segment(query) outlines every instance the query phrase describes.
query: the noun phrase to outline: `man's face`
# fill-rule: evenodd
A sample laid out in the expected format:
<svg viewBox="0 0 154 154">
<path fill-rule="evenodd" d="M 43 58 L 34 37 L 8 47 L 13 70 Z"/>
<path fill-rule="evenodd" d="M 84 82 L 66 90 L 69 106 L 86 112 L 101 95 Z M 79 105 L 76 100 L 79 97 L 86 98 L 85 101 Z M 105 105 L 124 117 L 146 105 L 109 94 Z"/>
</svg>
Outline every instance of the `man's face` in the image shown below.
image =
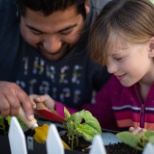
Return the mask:
<svg viewBox="0 0 154 154">
<path fill-rule="evenodd" d="M 36 12 L 29 9 L 26 10 L 26 14 L 25 17 L 21 16 L 21 23 L 20 25 L 21 33 L 26 42 L 27 42 L 34 47 L 37 48 L 44 57 L 49 60 L 54 61 L 58 60 L 64 57 L 74 46 L 79 40 L 82 34 L 83 34 L 84 24 L 83 16 L 82 15 L 77 13 L 75 6 L 73 6 L 64 11 L 59 11 L 55 12 L 48 16 L 44 16 L 42 12 Z"/>
</svg>

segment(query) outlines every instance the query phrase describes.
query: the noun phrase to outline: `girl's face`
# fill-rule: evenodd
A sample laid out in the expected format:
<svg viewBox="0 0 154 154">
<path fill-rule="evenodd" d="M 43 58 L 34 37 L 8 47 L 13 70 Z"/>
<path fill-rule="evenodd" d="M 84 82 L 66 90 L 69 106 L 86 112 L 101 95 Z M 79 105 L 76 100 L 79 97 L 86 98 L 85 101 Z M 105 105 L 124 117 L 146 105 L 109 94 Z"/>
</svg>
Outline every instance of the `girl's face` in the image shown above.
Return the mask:
<svg viewBox="0 0 154 154">
<path fill-rule="evenodd" d="M 149 42 L 143 43 L 142 44 L 136 43 L 126 43 L 126 41 L 122 40 L 124 41 L 120 41 L 120 45 L 114 45 L 113 47 L 109 49 L 107 59 L 107 64 L 108 72 L 114 74 L 123 86 L 128 87 L 129 87 L 138 82 L 149 82 L 151 78 L 153 82 L 154 76 L 154 66 L 153 57 L 149 56 L 151 51 L 149 47 Z"/>
</svg>

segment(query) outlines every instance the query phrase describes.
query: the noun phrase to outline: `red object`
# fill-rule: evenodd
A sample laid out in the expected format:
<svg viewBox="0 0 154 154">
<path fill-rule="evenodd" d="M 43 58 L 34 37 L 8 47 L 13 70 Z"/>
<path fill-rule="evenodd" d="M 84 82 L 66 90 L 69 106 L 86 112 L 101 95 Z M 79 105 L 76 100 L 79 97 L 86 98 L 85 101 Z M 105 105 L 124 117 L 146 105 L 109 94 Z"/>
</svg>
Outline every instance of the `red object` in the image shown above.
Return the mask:
<svg viewBox="0 0 154 154">
<path fill-rule="evenodd" d="M 63 118 L 63 117 L 59 115 L 55 112 L 52 112 L 45 109 L 38 109 L 40 110 L 35 110 L 36 114 L 40 116 L 40 117 L 53 122 L 58 122 L 63 123 L 67 121 Z"/>
</svg>

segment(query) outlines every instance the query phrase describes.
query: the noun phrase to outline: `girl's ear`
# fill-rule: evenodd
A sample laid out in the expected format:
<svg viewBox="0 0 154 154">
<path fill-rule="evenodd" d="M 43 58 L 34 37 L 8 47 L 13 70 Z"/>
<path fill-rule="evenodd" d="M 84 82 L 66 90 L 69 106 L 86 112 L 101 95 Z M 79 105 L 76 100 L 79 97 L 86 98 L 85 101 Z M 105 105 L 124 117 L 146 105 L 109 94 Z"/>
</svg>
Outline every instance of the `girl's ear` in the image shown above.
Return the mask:
<svg viewBox="0 0 154 154">
<path fill-rule="evenodd" d="M 85 0 L 85 7 L 86 13 L 87 15 L 90 11 L 89 4 L 89 0 Z"/>
<path fill-rule="evenodd" d="M 154 57 L 154 37 L 152 37 L 149 42 L 149 55 L 150 57 Z"/>
</svg>

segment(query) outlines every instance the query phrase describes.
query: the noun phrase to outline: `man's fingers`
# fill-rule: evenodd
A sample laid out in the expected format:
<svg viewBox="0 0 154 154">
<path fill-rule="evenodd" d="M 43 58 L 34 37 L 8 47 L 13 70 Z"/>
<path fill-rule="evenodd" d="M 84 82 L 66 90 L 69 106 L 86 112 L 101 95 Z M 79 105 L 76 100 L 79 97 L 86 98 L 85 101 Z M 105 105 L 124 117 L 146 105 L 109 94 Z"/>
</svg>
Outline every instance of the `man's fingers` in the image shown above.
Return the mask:
<svg viewBox="0 0 154 154">
<path fill-rule="evenodd" d="M 7 102 L 9 102 L 9 105 L 10 111 L 9 115 L 14 116 L 18 115 L 19 107 L 20 107 L 20 103 L 16 96 L 14 95 L 7 95 L 6 98 Z"/>
<path fill-rule="evenodd" d="M 16 95 L 20 102 L 21 106 L 23 109 L 28 119 L 31 120 L 34 118 L 33 105 L 33 104 L 26 93 L 22 90 L 17 90 L 16 93 Z"/>
<path fill-rule="evenodd" d="M 17 84 L 8 82 L 0 81 L 0 109 L 1 115 L 5 116 L 10 115 L 17 115 L 19 111 L 19 107 L 22 107 L 25 112 L 26 115 L 29 120 L 31 120 L 33 117 L 33 105 L 28 96 Z"/>
<path fill-rule="evenodd" d="M 0 115 L 2 116 L 6 116 L 10 114 L 10 106 L 7 100 L 4 96 L 0 96 Z"/>
</svg>

